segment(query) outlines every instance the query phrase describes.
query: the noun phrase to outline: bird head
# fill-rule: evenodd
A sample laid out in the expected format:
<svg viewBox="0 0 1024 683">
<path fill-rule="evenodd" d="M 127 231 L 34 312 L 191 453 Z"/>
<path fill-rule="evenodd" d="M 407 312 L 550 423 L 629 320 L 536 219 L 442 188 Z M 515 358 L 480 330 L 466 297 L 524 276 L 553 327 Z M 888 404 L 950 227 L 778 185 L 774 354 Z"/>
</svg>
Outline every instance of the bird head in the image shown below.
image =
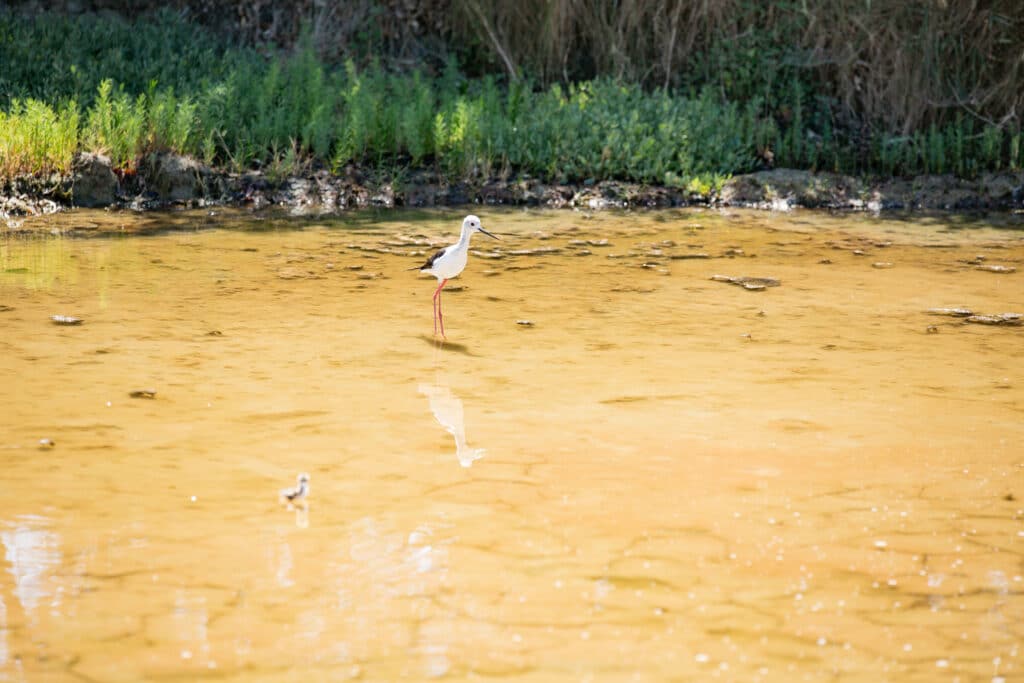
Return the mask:
<svg viewBox="0 0 1024 683">
<path fill-rule="evenodd" d="M 499 239 L 499 238 L 486 230 L 482 227 L 480 219 L 474 215 L 467 215 L 464 219 L 462 228 L 470 233 L 478 231 L 495 239 Z"/>
</svg>

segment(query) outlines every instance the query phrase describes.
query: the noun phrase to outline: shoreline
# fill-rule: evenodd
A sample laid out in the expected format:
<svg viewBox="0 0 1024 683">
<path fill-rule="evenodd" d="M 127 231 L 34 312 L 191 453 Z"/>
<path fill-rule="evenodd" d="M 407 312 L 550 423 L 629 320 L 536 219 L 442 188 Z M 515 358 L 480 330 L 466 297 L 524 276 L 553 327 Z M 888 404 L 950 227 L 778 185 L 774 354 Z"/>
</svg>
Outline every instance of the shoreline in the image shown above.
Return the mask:
<svg viewBox="0 0 1024 683">
<path fill-rule="evenodd" d="M 103 208 L 142 211 L 223 206 L 257 209 L 276 207 L 311 213 L 330 214 L 365 208 L 418 208 L 473 205 L 528 206 L 595 210 L 637 208 L 726 207 L 780 210 L 802 208 L 857 212 L 908 211 L 936 211 L 967 214 L 979 211 L 1015 212 L 1024 210 L 1024 171 L 983 174 L 972 180 L 948 175 L 928 175 L 873 182 L 852 176 L 787 169 L 772 169 L 731 177 L 720 190 L 701 195 L 676 187 L 610 180 L 563 184 L 528 178 L 449 182 L 429 170 L 413 171 L 398 179 L 375 180 L 372 173 L 349 165 L 339 175 L 322 170 L 277 179 L 258 171 L 234 173 L 211 168 L 189 157 L 167 153 L 153 154 L 143 159 L 135 173 L 117 174 L 106 157 L 82 152 L 77 156 L 70 174 L 6 179 L 0 185 L 0 217 L 9 229 L 17 229 L 18 219 L 77 208 Z"/>
</svg>

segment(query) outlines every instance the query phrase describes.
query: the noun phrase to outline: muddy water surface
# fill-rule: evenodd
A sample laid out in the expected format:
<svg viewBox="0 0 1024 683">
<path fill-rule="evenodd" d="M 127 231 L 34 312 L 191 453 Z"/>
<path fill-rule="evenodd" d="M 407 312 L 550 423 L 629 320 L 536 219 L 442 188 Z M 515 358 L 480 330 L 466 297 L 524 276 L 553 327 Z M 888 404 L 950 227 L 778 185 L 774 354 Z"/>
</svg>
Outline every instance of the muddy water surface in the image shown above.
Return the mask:
<svg viewBox="0 0 1024 683">
<path fill-rule="evenodd" d="M 1024 313 L 1024 232 L 949 219 L 894 220 L 817 214 L 504 212 L 480 209 L 484 225 L 503 241 L 476 236 L 469 266 L 444 297 L 447 344 L 432 337 L 431 278 L 406 270 L 455 237 L 461 214 L 395 212 L 324 221 L 193 213 L 144 216 L 79 212 L 48 219 L 41 237 L 0 239 L 0 469 L 0 681 L 512 679 L 516 680 L 1013 681 L 1024 677 L 1024 327 L 968 323 L 927 309 L 963 307 L 980 314 Z M 308 471 L 312 491 L 303 505 L 284 504 L 277 495 Z M 780 285 L 750 291 L 712 276 L 774 278 Z M 145 234 L 84 239 L 60 232 L 71 228 Z M 51 315 L 79 316 L 81 325 L 56 325 Z"/>
</svg>

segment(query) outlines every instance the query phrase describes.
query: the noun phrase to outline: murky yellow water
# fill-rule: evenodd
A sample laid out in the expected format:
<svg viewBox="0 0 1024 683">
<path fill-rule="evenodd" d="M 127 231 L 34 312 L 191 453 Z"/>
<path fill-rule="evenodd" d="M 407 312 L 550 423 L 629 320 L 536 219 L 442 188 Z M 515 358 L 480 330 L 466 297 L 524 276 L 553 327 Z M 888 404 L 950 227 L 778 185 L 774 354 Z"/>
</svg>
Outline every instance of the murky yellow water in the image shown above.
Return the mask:
<svg viewBox="0 0 1024 683">
<path fill-rule="evenodd" d="M 967 307 L 978 313 L 1024 312 L 1024 232 L 921 218 L 911 222 L 818 214 L 481 212 L 486 227 L 503 235 L 500 244 L 478 235 L 468 269 L 444 300 L 448 345 L 432 340 L 431 278 L 406 270 L 456 234 L 461 214 L 397 212 L 321 222 L 182 214 L 143 216 L 81 212 L 48 219 L 55 228 L 180 229 L 131 238 L 8 237 L 0 242 L 0 469 L 0 681 L 139 680 L 309 681 L 409 679 L 847 681 L 1011 681 L 1024 679 L 1024 327 L 975 325 L 925 312 L 932 307 Z M 308 504 L 288 507 L 276 494 L 304 470 L 312 476 Z M 782 285 L 755 292 L 710 279 L 713 274 L 777 278 Z M 54 314 L 81 317 L 80 326 L 56 326 Z M 977 270 L 977 263 L 1018 268 L 1013 274 Z M 155 399 L 129 397 L 140 388 L 156 390 Z"/>
</svg>

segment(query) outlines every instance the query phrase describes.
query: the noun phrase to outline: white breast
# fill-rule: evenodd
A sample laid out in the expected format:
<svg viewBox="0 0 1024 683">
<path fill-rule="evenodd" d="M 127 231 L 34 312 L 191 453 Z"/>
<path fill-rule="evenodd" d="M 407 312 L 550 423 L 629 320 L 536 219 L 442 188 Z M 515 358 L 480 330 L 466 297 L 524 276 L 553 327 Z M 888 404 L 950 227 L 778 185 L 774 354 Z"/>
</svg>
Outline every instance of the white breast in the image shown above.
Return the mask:
<svg viewBox="0 0 1024 683">
<path fill-rule="evenodd" d="M 468 249 L 459 249 L 452 247 L 434 263 L 430 271 L 435 277 L 446 279 L 455 277 L 461 273 L 467 264 L 468 254 Z"/>
</svg>

